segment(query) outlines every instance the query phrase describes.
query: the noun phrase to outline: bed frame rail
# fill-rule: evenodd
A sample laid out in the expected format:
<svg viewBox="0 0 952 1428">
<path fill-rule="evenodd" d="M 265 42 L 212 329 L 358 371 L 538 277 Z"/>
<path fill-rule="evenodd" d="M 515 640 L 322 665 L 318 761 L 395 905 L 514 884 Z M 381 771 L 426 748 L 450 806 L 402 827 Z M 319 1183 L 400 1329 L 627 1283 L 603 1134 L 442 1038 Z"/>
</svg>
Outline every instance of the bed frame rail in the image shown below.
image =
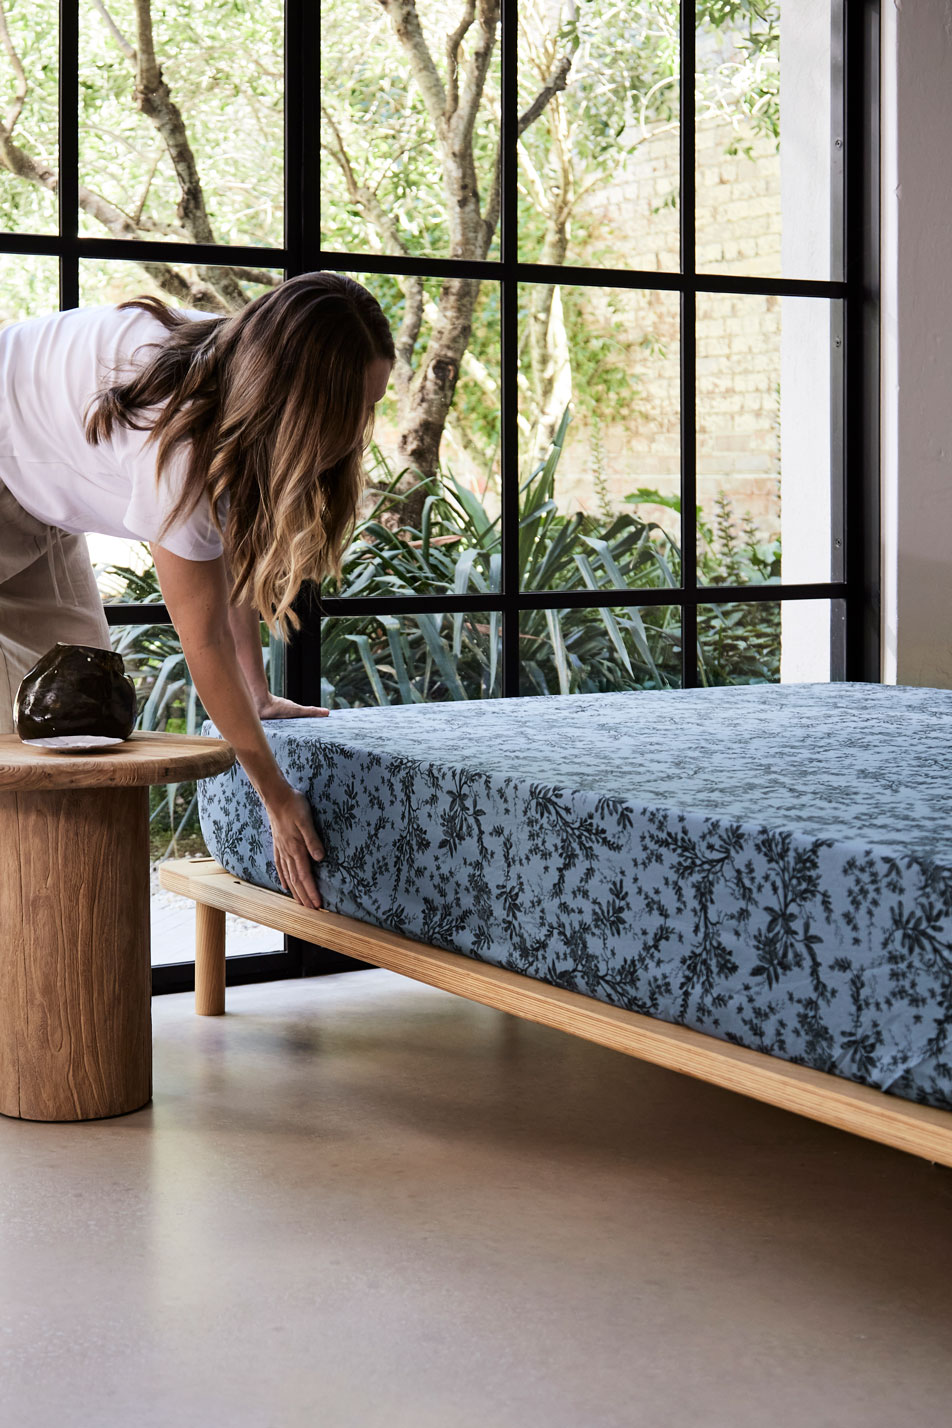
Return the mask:
<svg viewBox="0 0 952 1428">
<path fill-rule="evenodd" d="M 197 905 L 196 968 L 196 1012 L 217 1016 L 225 1012 L 225 914 L 231 913 L 285 933 L 523 1018 L 567 1032 L 618 1051 L 947 1166 L 952 1168 L 952 1113 L 910 1102 L 837 1077 L 616 1007 L 459 954 L 448 952 L 337 914 L 306 909 L 285 896 L 239 880 L 211 859 L 166 861 L 160 868 L 160 883 L 165 889 L 193 899 Z"/>
</svg>

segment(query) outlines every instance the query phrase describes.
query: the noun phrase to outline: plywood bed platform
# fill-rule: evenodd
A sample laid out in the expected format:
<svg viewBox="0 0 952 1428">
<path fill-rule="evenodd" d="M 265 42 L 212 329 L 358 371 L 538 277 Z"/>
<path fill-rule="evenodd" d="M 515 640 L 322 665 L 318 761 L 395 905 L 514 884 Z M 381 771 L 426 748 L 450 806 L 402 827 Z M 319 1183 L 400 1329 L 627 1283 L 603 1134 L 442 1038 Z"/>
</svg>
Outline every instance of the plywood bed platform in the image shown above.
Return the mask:
<svg viewBox="0 0 952 1428">
<path fill-rule="evenodd" d="M 287 897 L 238 879 L 212 859 L 169 861 L 160 868 L 160 885 L 197 902 L 196 1011 L 207 1016 L 225 1012 L 225 914 L 229 913 L 531 1021 L 546 1025 L 632 1056 L 952 1168 L 952 1112 L 916 1104 L 833 1075 L 801 1066 L 691 1030 L 617 1007 L 463 955 L 442 950 L 339 914 L 305 909 Z"/>
</svg>

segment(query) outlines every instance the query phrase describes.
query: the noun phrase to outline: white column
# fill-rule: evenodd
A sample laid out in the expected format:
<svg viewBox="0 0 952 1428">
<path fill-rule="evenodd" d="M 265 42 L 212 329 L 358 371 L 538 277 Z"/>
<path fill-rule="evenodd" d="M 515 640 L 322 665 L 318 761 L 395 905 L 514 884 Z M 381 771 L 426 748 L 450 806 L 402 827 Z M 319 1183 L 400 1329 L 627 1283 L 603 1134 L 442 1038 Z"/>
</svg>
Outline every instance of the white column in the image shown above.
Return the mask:
<svg viewBox="0 0 952 1428">
<path fill-rule="evenodd" d="M 948 3 L 895 5 L 895 0 L 883 0 L 883 422 L 883 677 L 887 682 L 952 688 L 952 193 L 952 147 L 946 139 L 952 125 L 952 22 Z"/>
<path fill-rule="evenodd" d="M 831 377 L 829 308 L 820 300 L 786 298 L 782 300 L 781 347 L 781 509 L 782 579 L 787 583 L 830 580 L 830 473 L 831 459 L 830 385 Z M 780 6 L 782 271 L 787 278 L 830 278 L 831 36 L 830 0 L 801 0 Z M 829 680 L 830 619 L 828 602 L 789 602 L 781 605 L 782 682 L 811 682 Z"/>
</svg>

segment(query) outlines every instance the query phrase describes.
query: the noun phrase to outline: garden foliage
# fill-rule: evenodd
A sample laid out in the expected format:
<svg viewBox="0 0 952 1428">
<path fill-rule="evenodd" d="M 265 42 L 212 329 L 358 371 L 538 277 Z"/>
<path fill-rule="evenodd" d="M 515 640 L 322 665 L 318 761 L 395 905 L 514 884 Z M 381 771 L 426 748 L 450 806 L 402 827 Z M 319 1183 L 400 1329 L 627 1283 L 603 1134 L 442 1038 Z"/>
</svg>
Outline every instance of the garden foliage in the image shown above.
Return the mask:
<svg viewBox="0 0 952 1428">
<path fill-rule="evenodd" d="M 349 597 L 490 594 L 501 589 L 501 518 L 492 518 L 477 495 L 447 472 L 442 480 L 427 480 L 419 526 L 399 526 L 405 472 L 394 472 L 375 448 L 368 507 L 344 555 L 341 584 L 325 582 L 320 595 Z M 501 696 L 502 642 L 500 612 L 427 613 L 331 616 L 322 621 L 322 699 L 331 708 Z M 638 513 L 641 506 L 680 503 L 643 488 L 628 497 L 629 509 L 610 518 L 561 511 L 555 498 L 556 475 L 568 421 L 566 412 L 548 457 L 521 487 L 519 506 L 519 571 L 522 591 L 676 590 L 680 581 L 680 546 L 670 534 Z M 519 633 L 521 693 L 542 695 L 678 687 L 681 676 L 681 630 L 677 604 L 522 610 Z M 779 603 L 700 606 L 697 658 L 700 683 L 707 685 L 769 682 L 779 678 Z M 141 728 L 197 732 L 204 716 L 173 629 L 166 624 L 114 627 L 114 647 L 123 654 L 139 692 Z M 714 525 L 700 524 L 699 578 L 709 584 L 773 583 L 779 576 L 779 544 L 761 545 L 748 519 L 738 525 L 726 496 L 721 496 Z M 109 573 L 117 599 L 159 601 L 155 572 L 114 566 Z M 167 812 L 154 815 L 176 833 L 193 813 L 175 790 L 163 795 Z"/>
</svg>

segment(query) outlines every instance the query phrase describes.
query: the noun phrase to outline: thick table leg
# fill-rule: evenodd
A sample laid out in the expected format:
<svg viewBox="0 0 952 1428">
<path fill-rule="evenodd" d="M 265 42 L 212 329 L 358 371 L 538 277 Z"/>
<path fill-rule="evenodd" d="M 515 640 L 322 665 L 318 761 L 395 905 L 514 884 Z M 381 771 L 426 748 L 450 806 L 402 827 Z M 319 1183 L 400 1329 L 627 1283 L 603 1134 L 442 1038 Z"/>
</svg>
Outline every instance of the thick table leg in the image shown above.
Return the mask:
<svg viewBox="0 0 952 1428">
<path fill-rule="evenodd" d="M 200 903 L 196 903 L 196 946 L 195 979 L 196 1001 L 195 1008 L 197 1015 L 222 1015 L 225 1011 L 226 964 L 225 957 L 225 911 Z"/>
<path fill-rule="evenodd" d="M 147 787 L 0 792 L 0 1113 L 38 1121 L 72 1121 L 112 1116 L 136 1110 L 151 1099 L 151 987 L 149 905 L 148 791 Z"/>
</svg>

